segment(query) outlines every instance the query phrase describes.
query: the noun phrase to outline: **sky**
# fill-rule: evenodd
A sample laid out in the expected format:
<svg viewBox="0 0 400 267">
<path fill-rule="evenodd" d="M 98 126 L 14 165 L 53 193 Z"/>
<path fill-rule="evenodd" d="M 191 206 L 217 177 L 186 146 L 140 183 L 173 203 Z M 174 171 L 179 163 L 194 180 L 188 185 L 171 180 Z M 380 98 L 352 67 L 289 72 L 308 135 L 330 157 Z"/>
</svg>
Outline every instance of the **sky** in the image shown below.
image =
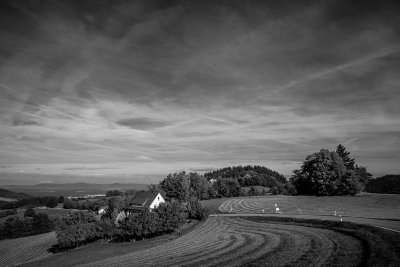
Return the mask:
<svg viewBox="0 0 400 267">
<path fill-rule="evenodd" d="M 344 144 L 359 165 L 365 166 L 375 176 L 400 172 L 400 4 L 396 1 L 123 1 L 86 1 L 14 0 L 0 2 L 0 173 L 25 175 L 28 183 L 30 173 L 58 175 L 86 175 L 108 177 L 110 183 L 120 175 L 163 175 L 180 170 L 205 171 L 227 166 L 250 164 L 265 166 L 288 176 L 299 167 L 306 156 L 323 148 L 334 150 L 338 144 Z"/>
</svg>

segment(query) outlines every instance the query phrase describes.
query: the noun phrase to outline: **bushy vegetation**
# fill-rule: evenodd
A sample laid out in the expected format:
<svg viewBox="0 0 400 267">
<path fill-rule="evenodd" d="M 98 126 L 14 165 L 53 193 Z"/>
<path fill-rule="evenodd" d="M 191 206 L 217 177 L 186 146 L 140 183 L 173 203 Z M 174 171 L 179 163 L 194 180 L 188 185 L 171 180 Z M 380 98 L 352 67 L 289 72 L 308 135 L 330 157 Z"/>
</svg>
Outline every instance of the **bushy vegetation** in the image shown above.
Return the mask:
<svg viewBox="0 0 400 267">
<path fill-rule="evenodd" d="M 17 210 L 15 209 L 11 209 L 13 210 L 4 210 L 0 211 L 0 218 L 6 217 L 11 215 L 15 215 L 17 214 Z"/>
<path fill-rule="evenodd" d="M 0 239 L 16 238 L 21 237 L 39 234 L 46 233 L 54 230 L 54 221 L 50 220 L 47 214 L 43 213 L 37 213 L 36 215 L 34 212 L 32 216 L 26 216 L 22 218 L 15 216 L 8 218 L 5 222 L 0 225 Z"/>
<path fill-rule="evenodd" d="M 291 182 L 295 188 L 298 194 L 323 196 L 336 195 L 354 195 L 359 192 L 362 191 L 370 179 L 372 175 L 368 173 L 365 167 L 356 165 L 354 158 L 350 158 L 350 154 L 343 145 L 339 145 L 335 151 L 331 151 L 324 149 L 307 156 L 300 169 L 294 171 L 294 175 L 291 179 Z"/>
<path fill-rule="evenodd" d="M 107 202 L 106 198 L 102 197 L 103 198 L 86 199 L 82 200 L 66 198 L 64 201 L 63 208 L 66 209 L 71 209 L 86 210 L 95 211 L 99 210 L 100 207 L 104 206 L 108 203 Z"/>
<path fill-rule="evenodd" d="M 56 207 L 58 204 L 58 197 L 46 196 L 44 197 L 33 197 L 21 199 L 17 201 L 9 202 L 4 202 L 0 203 L 0 209 L 14 209 L 26 206 L 34 206 L 32 207 L 45 206 L 51 208 Z"/>
<path fill-rule="evenodd" d="M 61 218 L 57 221 L 55 230 L 56 232 L 58 243 L 59 248 L 65 249 L 75 247 L 93 241 L 102 237 L 102 233 L 101 228 L 98 222 L 92 213 L 81 211 L 71 213 L 67 216 Z"/>
<path fill-rule="evenodd" d="M 124 192 L 117 190 L 110 190 L 106 192 L 106 197 L 117 196 L 123 196 L 124 194 Z"/>
<path fill-rule="evenodd" d="M 196 199 L 187 203 L 187 207 L 188 217 L 190 219 L 195 219 L 201 221 L 205 220 L 208 216 L 208 212 L 206 209 L 202 208 L 201 204 L 198 199 Z"/>
<path fill-rule="evenodd" d="M 248 165 L 246 166 L 242 166 L 228 167 L 224 168 L 204 174 L 204 176 L 209 180 L 213 179 L 230 178 L 237 180 L 241 187 L 249 186 L 257 186 L 272 187 L 277 186 L 280 184 L 286 184 L 287 182 L 285 177 L 277 172 L 269 169 L 263 166 L 252 166 Z"/>
<path fill-rule="evenodd" d="M 58 249 L 62 250 L 88 243 L 101 238 L 117 242 L 135 240 L 152 237 L 175 231 L 182 224 L 188 219 L 204 220 L 207 216 L 207 212 L 201 208 L 201 203 L 197 200 L 192 200 L 186 203 L 182 203 L 177 201 L 161 203 L 157 208 L 152 210 L 144 209 L 140 211 L 133 212 L 128 210 L 124 211 L 125 204 L 117 197 L 112 197 L 107 200 L 107 206 L 99 221 L 92 212 L 82 211 L 73 212 L 59 220 L 56 224 L 56 232 L 58 241 Z"/>
<path fill-rule="evenodd" d="M 190 173 L 182 172 L 170 174 L 157 185 L 151 185 L 149 189 L 152 191 L 160 191 L 162 195 L 168 199 L 174 199 L 185 202 L 191 199 L 195 199 L 204 200 L 219 197 L 227 197 L 265 195 L 268 191 L 258 191 L 253 187 L 257 186 L 275 188 L 274 191 L 278 194 L 291 194 L 295 193 L 295 189 L 287 182 L 284 176 L 265 167 L 259 166 L 238 166 L 236 167 L 230 167 L 207 173 L 203 176 L 196 173 Z M 245 187 L 250 187 L 250 190 L 244 190 Z"/>
<path fill-rule="evenodd" d="M 372 193 L 394 194 L 400 194 L 400 175 L 385 175 L 385 176 L 373 179 L 370 180 L 366 187 L 366 191 Z"/>
</svg>

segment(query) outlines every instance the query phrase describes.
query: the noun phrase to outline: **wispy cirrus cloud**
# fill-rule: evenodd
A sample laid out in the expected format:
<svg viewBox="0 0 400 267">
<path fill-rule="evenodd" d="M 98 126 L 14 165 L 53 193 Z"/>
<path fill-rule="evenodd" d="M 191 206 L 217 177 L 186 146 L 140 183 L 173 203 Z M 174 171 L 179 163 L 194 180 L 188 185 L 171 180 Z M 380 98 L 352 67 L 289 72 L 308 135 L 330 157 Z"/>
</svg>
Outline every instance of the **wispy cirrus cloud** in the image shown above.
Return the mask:
<svg viewBox="0 0 400 267">
<path fill-rule="evenodd" d="M 307 154 L 325 147 L 333 149 L 338 143 L 344 143 L 354 155 L 374 173 L 398 171 L 396 155 L 399 142 L 395 135 L 400 132 L 399 123 L 400 80 L 397 74 L 400 63 L 398 4 L 391 2 L 369 4 L 343 1 L 294 3 L 270 1 L 224 2 L 181 1 L 166 3 L 155 1 L 120 1 L 109 4 L 94 3 L 90 1 L 68 2 L 13 1 L 2 6 L 0 28 L 0 162 L 5 165 L 25 166 L 51 164 L 54 171 L 94 172 L 105 166 L 105 172 L 166 172 L 184 168 L 201 169 L 248 163 L 266 164 L 288 175 Z M 88 164 L 81 169 L 67 170 L 65 164 Z M 114 169 L 106 169 L 109 163 L 119 165 Z"/>
</svg>

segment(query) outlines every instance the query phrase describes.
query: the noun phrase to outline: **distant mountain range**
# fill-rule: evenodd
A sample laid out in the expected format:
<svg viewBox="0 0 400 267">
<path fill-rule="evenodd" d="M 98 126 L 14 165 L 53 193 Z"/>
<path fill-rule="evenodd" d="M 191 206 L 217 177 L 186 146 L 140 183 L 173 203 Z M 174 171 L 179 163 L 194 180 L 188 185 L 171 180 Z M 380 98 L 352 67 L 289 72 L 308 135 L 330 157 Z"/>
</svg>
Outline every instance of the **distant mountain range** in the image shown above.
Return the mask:
<svg viewBox="0 0 400 267">
<path fill-rule="evenodd" d="M 50 174 L 28 173 L 4 173 L 0 173 L 0 187 L 4 187 L 4 185 L 24 185 L 47 184 L 54 184 L 77 183 L 83 182 L 84 183 L 95 184 L 93 183 L 102 184 L 114 183 L 129 184 L 157 184 L 167 175 L 153 174 L 155 175 L 143 174 L 124 174 L 102 175 L 86 175 L 64 174 Z"/>
<path fill-rule="evenodd" d="M 106 184 L 95 184 L 80 182 L 75 183 L 47 183 L 31 185 L 6 185 L 2 187 L 12 191 L 16 191 L 35 196 L 80 196 L 94 194 L 104 194 L 110 190 L 116 190 L 125 191 L 130 189 L 139 190 L 143 190 L 147 189 L 147 184 L 120 183 Z"/>
</svg>

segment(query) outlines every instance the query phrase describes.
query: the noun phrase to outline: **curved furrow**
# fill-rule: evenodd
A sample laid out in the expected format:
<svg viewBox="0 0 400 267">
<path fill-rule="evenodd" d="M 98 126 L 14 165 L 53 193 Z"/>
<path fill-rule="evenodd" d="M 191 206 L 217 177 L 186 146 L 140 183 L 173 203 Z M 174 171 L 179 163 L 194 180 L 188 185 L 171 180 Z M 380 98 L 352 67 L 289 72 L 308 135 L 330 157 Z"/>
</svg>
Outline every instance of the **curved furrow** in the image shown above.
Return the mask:
<svg viewBox="0 0 400 267">
<path fill-rule="evenodd" d="M 200 227 L 191 233 L 167 243 L 145 250 L 130 253 L 125 255 L 87 264 L 84 266 L 210 266 L 242 266 L 250 264 L 257 266 L 271 265 L 275 266 L 294 265 L 304 265 L 315 266 L 339 264 L 346 265 L 349 259 L 354 263 L 359 263 L 361 258 L 362 246 L 360 241 L 350 236 L 330 230 L 303 226 L 274 224 L 250 221 L 244 219 L 232 217 L 211 217 Z M 351 244 L 353 251 L 345 251 L 346 244 Z"/>
<path fill-rule="evenodd" d="M 201 228 L 195 230 L 180 238 L 174 240 L 162 246 L 162 249 L 151 248 L 137 252 L 133 252 L 125 255 L 89 264 L 87 265 L 100 266 L 107 266 L 118 261 L 118 265 L 127 265 L 132 266 L 133 263 L 136 266 L 141 266 L 145 265 L 147 260 L 153 262 L 163 261 L 164 266 L 166 264 L 165 260 L 172 257 L 173 258 L 180 255 L 184 255 L 189 250 L 199 251 L 203 247 L 209 245 L 216 245 L 225 240 L 214 240 L 213 237 L 217 236 L 219 232 L 224 230 L 224 226 L 220 224 L 220 220 L 209 220 L 200 227 Z"/>
<path fill-rule="evenodd" d="M 197 263 L 209 257 L 211 256 L 209 255 L 215 254 L 227 248 L 228 247 L 232 246 L 232 243 L 236 241 L 232 238 L 229 243 L 222 242 L 218 244 L 213 243 L 207 246 L 202 247 L 198 252 L 194 250 L 187 254 L 170 261 L 164 266 L 193 266 Z"/>
<path fill-rule="evenodd" d="M 250 258 L 255 259 L 263 255 L 268 256 L 270 264 L 276 265 L 278 259 L 285 256 L 287 262 L 295 262 L 301 265 L 300 263 L 307 263 L 307 265 L 316 265 L 325 264 L 329 262 L 339 262 L 348 264 L 349 261 L 337 261 L 345 256 L 350 262 L 359 262 L 360 256 L 360 250 L 362 253 L 362 245 L 360 241 L 350 236 L 335 232 L 331 230 L 298 226 L 286 225 L 277 225 L 262 223 L 250 222 L 239 218 L 236 222 L 236 226 L 240 226 L 241 230 L 253 232 L 257 229 L 257 233 L 262 233 L 267 231 L 269 235 L 276 234 L 280 236 L 282 240 L 281 244 L 276 248 L 268 250 L 262 249 L 254 251 Z M 343 250 L 345 244 L 351 244 L 353 251 Z M 260 228 L 256 224 L 263 226 Z M 335 241 L 339 238 L 339 242 Z M 337 245 L 339 243 L 339 249 Z"/>
<path fill-rule="evenodd" d="M 4 240 L 0 241 L 0 266 L 11 266 L 24 263 L 51 255 L 48 251 L 49 248 L 57 242 L 54 232 L 32 236 L 8 240 Z"/>
<path fill-rule="evenodd" d="M 276 229 L 275 227 L 271 227 L 265 224 L 256 223 L 248 224 L 247 225 L 248 221 L 240 219 L 235 223 L 241 226 L 240 228 L 244 230 L 250 231 L 255 232 L 256 230 L 258 234 L 265 235 L 267 240 L 275 237 L 279 237 L 279 243 L 276 243 L 276 245 L 272 245 L 273 242 L 267 242 L 258 248 L 253 251 L 253 254 L 249 255 L 249 261 L 256 259 L 264 255 L 269 255 L 269 257 L 273 257 L 278 258 L 283 254 L 288 254 L 284 256 L 288 262 L 292 261 L 302 256 L 307 251 L 308 245 L 308 240 L 303 237 L 304 235 L 302 231 L 294 231 L 290 229 Z M 290 253 L 286 252 L 290 251 Z"/>
</svg>

